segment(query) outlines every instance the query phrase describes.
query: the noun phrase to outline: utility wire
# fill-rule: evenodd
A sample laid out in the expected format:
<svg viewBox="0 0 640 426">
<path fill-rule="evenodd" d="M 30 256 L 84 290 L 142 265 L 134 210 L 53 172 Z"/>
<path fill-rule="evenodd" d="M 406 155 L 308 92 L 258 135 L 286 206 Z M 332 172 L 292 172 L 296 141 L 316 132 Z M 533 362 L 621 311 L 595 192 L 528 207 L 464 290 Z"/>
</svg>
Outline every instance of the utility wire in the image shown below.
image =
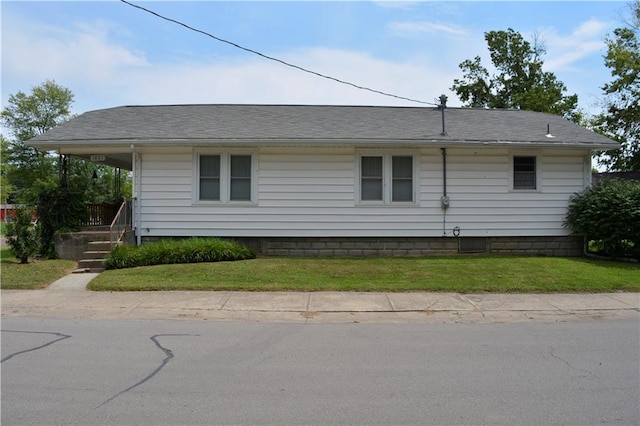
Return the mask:
<svg viewBox="0 0 640 426">
<path fill-rule="evenodd" d="M 190 26 L 182 22 L 165 16 L 141 6 L 129 2 L 125 0 L 119 0 L 123 3 L 151 14 L 157 17 L 184 27 L 190 30 L 204 35 L 216 40 L 230 45 L 237 48 L 264 58 L 307 73 L 336 82 L 354 87 L 355 88 L 386 96 L 408 101 L 422 104 L 439 106 L 439 104 L 396 95 L 389 93 L 362 86 L 317 72 L 302 67 L 262 53 L 227 40 L 220 38 L 202 30 Z"/>
</svg>

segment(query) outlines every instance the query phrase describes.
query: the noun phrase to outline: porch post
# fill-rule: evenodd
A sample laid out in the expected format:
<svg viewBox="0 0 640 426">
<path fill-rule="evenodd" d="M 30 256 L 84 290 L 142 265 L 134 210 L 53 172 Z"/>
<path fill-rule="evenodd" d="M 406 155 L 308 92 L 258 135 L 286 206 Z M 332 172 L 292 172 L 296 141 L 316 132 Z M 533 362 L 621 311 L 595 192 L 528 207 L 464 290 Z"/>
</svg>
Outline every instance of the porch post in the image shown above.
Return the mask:
<svg viewBox="0 0 640 426">
<path fill-rule="evenodd" d="M 120 200 L 121 198 L 121 169 L 118 167 L 115 168 L 114 179 L 114 196 L 115 200 Z"/>
<path fill-rule="evenodd" d="M 69 164 L 70 160 L 68 155 L 62 154 L 59 153 L 59 159 L 58 163 L 59 173 L 59 183 L 60 187 L 64 188 L 68 188 L 69 184 Z"/>
<path fill-rule="evenodd" d="M 135 231 L 136 239 L 136 245 L 141 246 L 141 229 L 140 224 L 141 218 L 140 209 L 141 202 L 140 198 L 141 172 L 140 174 L 141 159 L 139 154 L 135 149 L 135 147 L 132 143 L 131 147 L 132 153 L 133 188 L 132 195 L 132 217 L 133 227 Z"/>
</svg>

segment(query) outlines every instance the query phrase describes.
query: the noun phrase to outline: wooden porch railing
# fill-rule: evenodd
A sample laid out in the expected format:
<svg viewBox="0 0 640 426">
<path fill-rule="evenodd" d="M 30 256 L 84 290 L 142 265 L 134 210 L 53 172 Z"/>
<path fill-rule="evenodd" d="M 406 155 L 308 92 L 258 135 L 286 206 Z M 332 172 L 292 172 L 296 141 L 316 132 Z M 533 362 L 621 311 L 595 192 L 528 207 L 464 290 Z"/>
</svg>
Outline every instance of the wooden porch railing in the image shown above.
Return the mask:
<svg viewBox="0 0 640 426">
<path fill-rule="evenodd" d="M 93 204 L 87 204 L 85 220 L 80 225 L 84 227 L 109 227 L 111 248 L 120 240 L 127 230 L 132 229 L 132 204 L 125 199 L 120 205 L 111 203 Z"/>
<path fill-rule="evenodd" d="M 100 204 L 86 204 L 86 214 L 85 219 L 81 226 L 110 226 L 114 219 L 120 207 L 118 204 L 104 203 Z"/>
</svg>

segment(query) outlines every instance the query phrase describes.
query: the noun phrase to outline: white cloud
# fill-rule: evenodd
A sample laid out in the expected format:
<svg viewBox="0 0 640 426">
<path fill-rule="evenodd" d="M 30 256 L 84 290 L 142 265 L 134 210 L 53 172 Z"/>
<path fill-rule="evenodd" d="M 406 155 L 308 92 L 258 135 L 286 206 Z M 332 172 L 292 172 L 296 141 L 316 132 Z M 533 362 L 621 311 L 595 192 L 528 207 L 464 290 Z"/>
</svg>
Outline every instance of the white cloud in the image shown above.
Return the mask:
<svg viewBox="0 0 640 426">
<path fill-rule="evenodd" d="M 51 78 L 75 93 L 74 113 L 126 104 L 213 103 L 366 104 L 373 105 L 418 105 L 410 102 L 375 94 L 321 78 L 248 54 L 211 60 L 196 60 L 187 52 L 170 62 L 149 57 L 131 47 L 132 38 L 127 29 L 106 22 L 72 23 L 63 28 L 46 26 L 4 15 L 3 19 L 2 84 L 2 102 L 6 101 L 8 94 L 24 91 Z M 432 102 L 442 93 L 448 96 L 450 106 L 461 105 L 450 89 L 454 78 L 462 76 L 457 64 L 478 54 L 483 55 L 483 63 L 489 66 L 485 43 L 480 35 L 468 33 L 464 28 L 437 22 L 420 21 L 416 22 L 396 22 L 392 27 L 399 33 L 421 35 L 427 39 L 422 48 L 414 53 L 407 52 L 403 59 L 385 59 L 362 52 L 346 49 L 330 49 L 319 47 L 270 53 L 291 63 L 356 84 L 406 97 Z M 593 19 L 575 28 L 568 34 L 561 34 L 553 28 L 539 31 L 548 48 L 544 69 L 558 73 L 558 77 L 567 84 L 570 93 L 594 92 L 608 77 L 593 74 L 607 71 L 587 69 L 579 62 L 603 48 L 602 40 L 612 24 Z M 448 38 L 444 44 L 439 36 Z"/>
<path fill-rule="evenodd" d="M 2 100 L 6 101 L 8 94 L 25 91 L 49 78 L 70 89 L 75 95 L 74 113 L 80 113 L 87 110 L 129 104 L 215 103 L 365 104 L 374 105 L 418 105 L 413 103 L 368 92 L 315 76 L 252 55 L 232 58 L 217 58 L 215 62 L 176 61 L 169 63 L 161 63 L 147 58 L 126 45 L 126 41 L 116 43 L 114 31 L 122 31 L 106 24 L 74 25 L 64 29 L 39 27 L 26 21 L 13 21 L 12 25 L 3 27 L 3 38 L 13 40 L 3 49 Z M 444 65 L 440 68 L 426 58 L 416 57 L 403 62 L 393 62 L 355 51 L 318 48 L 311 48 L 275 54 L 282 59 L 312 70 L 363 86 L 407 97 L 433 102 L 442 93 L 447 94 L 454 106 L 455 95 L 447 91 L 453 80 L 451 72 Z"/>
<path fill-rule="evenodd" d="M 404 35 L 413 36 L 425 33 L 434 34 L 443 34 L 460 37 L 468 35 L 468 31 L 465 29 L 456 25 L 425 21 L 415 21 L 413 22 L 394 22 L 389 25 L 389 28 L 396 33 L 400 35 Z"/>
<path fill-rule="evenodd" d="M 547 48 L 547 55 L 545 58 L 545 66 L 548 70 L 553 71 L 565 70 L 568 71 L 577 71 L 582 68 L 576 63 L 583 59 L 598 52 L 603 51 L 604 45 L 604 37 L 611 25 L 610 23 L 592 19 L 581 24 L 572 30 L 571 34 L 563 35 L 558 33 L 557 29 L 553 28 L 544 29 L 540 31 L 540 35 Z"/>
<path fill-rule="evenodd" d="M 407 9 L 411 9 L 422 1 L 412 1 L 390 0 L 386 1 L 371 1 L 375 4 L 380 7 L 384 8 Z"/>
<path fill-rule="evenodd" d="M 261 103 L 314 104 L 417 105 L 408 101 L 384 96 L 359 89 L 271 62 L 253 58 L 242 62 L 201 64 L 178 64 L 130 73 L 129 78 L 136 82 L 127 92 L 128 101 L 135 103 Z M 345 81 L 402 96 L 431 102 L 452 83 L 450 75 L 446 70 L 437 70 L 421 63 L 392 63 L 357 52 L 317 48 L 280 55 L 287 61 Z"/>
<path fill-rule="evenodd" d="M 12 41 L 3 45 L 3 81 L 5 73 L 11 77 L 16 76 L 22 79 L 43 80 L 58 75 L 76 79 L 98 82 L 126 68 L 148 66 L 145 57 L 126 48 L 109 41 L 108 36 L 113 31 L 106 23 L 96 22 L 91 25 L 85 24 L 73 26 L 66 29 L 43 26 L 34 26 L 31 22 L 20 20 L 8 20 L 3 23 L 3 37 Z"/>
</svg>

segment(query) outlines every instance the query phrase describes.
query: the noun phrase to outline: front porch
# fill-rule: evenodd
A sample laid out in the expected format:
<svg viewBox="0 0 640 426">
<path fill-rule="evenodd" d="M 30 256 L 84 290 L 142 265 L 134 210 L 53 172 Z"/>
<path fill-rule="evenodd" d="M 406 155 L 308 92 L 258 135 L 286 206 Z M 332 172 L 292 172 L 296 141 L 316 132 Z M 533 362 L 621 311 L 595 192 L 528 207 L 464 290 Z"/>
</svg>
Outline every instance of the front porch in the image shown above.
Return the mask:
<svg viewBox="0 0 640 426">
<path fill-rule="evenodd" d="M 120 205 L 111 203 L 91 204 L 86 204 L 86 217 L 80 224 L 80 231 L 60 233 L 55 234 L 55 250 L 59 258 L 78 261 L 78 268 L 75 272 L 100 272 L 104 270 L 103 263 L 105 258 L 114 247 L 119 244 L 135 244 L 135 238 L 132 226 L 132 209 L 130 201 L 124 200 Z"/>
</svg>

